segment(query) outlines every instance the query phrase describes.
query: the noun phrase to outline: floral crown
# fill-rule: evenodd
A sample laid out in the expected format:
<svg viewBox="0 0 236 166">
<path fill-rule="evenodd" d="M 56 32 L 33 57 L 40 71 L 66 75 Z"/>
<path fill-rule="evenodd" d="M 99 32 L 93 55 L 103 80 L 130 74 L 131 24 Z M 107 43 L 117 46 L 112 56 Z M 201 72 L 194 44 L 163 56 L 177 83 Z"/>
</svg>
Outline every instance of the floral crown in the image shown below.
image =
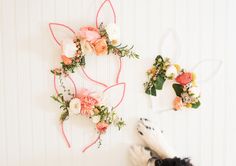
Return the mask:
<svg viewBox="0 0 236 166">
<path fill-rule="evenodd" d="M 202 87 L 217 74 L 221 67 L 222 61 L 218 59 L 204 59 L 198 62 L 188 70 L 184 69 L 179 65 L 172 62 L 176 61 L 182 55 L 180 52 L 181 46 L 180 41 L 177 34 L 174 30 L 170 29 L 164 34 L 162 36 L 159 43 L 159 55 L 155 59 L 155 61 L 152 66 L 147 72 L 148 81 L 144 83 L 145 93 L 151 96 L 156 96 L 160 90 L 162 90 L 165 82 L 167 81 L 171 83 L 176 96 L 174 98 L 172 104 L 170 108 L 159 108 L 162 104 L 160 99 L 160 103 L 155 97 L 150 97 L 151 103 L 151 108 L 160 112 L 164 112 L 170 110 L 175 110 L 196 109 L 200 107 L 201 103 L 200 99 L 202 94 L 200 91 L 199 84 Z M 168 55 L 171 59 L 160 56 L 162 55 Z M 199 76 L 197 78 L 195 73 Z M 207 68 L 209 70 L 204 70 Z M 157 105 L 158 102 L 160 105 Z"/>
<path fill-rule="evenodd" d="M 57 95 L 51 97 L 60 104 L 60 108 L 62 111 L 60 118 L 62 133 L 65 140 L 69 148 L 70 144 L 68 140 L 64 131 L 63 122 L 73 116 L 75 116 L 80 115 L 88 118 L 91 119 L 95 126 L 98 136 L 96 140 L 92 143 L 83 149 L 83 153 L 84 152 L 90 147 L 98 141 L 99 141 L 99 145 L 101 145 L 101 135 L 106 133 L 106 131 L 110 125 L 114 125 L 116 127 L 120 130 L 125 124 L 125 123 L 122 118 L 119 118 L 115 111 L 115 110 L 119 105 L 122 99 L 121 98 L 120 102 L 113 107 L 109 107 L 106 105 L 102 95 L 98 93 L 90 91 L 87 89 L 81 89 L 77 91 L 77 89 L 74 82 L 71 77 L 67 76 L 64 77 L 66 78 L 68 77 L 74 86 L 74 93 L 71 93 L 71 90 L 66 88 L 64 84 L 64 82 L 61 76 L 60 77 L 60 86 L 63 90 L 64 93 L 58 93 L 57 85 L 55 85 Z M 103 91 L 103 93 L 106 93 L 110 88 L 110 86 L 108 90 L 108 88 Z"/>
<path fill-rule="evenodd" d="M 57 94 L 51 97 L 60 104 L 60 108 L 62 112 L 60 117 L 61 131 L 64 138 L 69 148 L 70 144 L 64 131 L 63 122 L 72 116 L 77 115 L 81 115 L 90 119 L 95 125 L 96 130 L 98 133 L 98 138 L 82 150 L 84 152 L 98 141 L 101 143 L 101 135 L 106 133 L 109 126 L 113 125 L 120 129 L 126 124 L 123 120 L 117 116 L 116 111 L 117 107 L 120 105 L 124 98 L 126 87 L 126 83 L 122 82 L 119 82 L 119 77 L 121 72 L 122 64 L 121 58 L 126 56 L 131 57 L 138 58 L 138 55 L 132 51 L 133 47 L 123 46 L 120 43 L 120 34 L 119 29 L 116 24 L 116 15 L 110 0 L 104 0 L 97 13 L 96 18 L 96 27 L 87 26 L 81 28 L 77 33 L 71 28 L 63 24 L 57 23 L 50 23 L 49 28 L 54 39 L 61 48 L 62 51 L 61 56 L 62 61 L 60 66 L 62 67 L 51 70 L 54 75 L 54 87 Z M 110 54 L 111 53 L 119 56 L 119 69 L 116 78 L 116 83 L 110 86 L 104 83 L 97 81 L 89 76 L 84 69 L 85 63 L 85 55 L 94 54 L 98 56 Z M 75 72 L 76 67 L 80 67 L 83 73 L 89 81 L 102 86 L 104 89 L 101 94 L 85 89 L 77 90 L 76 84 L 69 74 Z M 108 2 L 113 12 L 114 19 L 114 23 L 104 26 L 102 23 L 98 26 L 98 16 L 103 5 Z M 122 97 L 112 106 L 107 106 L 102 94 L 109 93 L 110 89 L 121 85 L 122 89 Z M 59 26 L 64 28 L 73 34 L 73 38 L 66 39 L 59 42 L 51 26 Z M 70 80 L 74 88 L 74 93 L 64 85 L 64 79 Z M 60 89 L 64 92 L 63 93 L 59 92 L 57 84 L 57 78 L 59 78 Z"/>
<path fill-rule="evenodd" d="M 135 58 L 139 58 L 139 55 L 132 50 L 133 46 L 129 47 L 128 45 L 123 46 L 120 42 L 120 34 L 119 27 L 115 23 L 111 23 L 106 26 L 102 23 L 97 27 L 89 26 L 81 27 L 78 32 L 76 32 L 68 26 L 62 24 L 56 23 L 50 23 L 49 25 L 51 33 L 53 37 L 57 43 L 61 48 L 61 61 L 62 59 L 61 65 L 62 71 L 66 73 L 71 72 L 73 73 L 77 67 L 84 67 L 86 63 L 85 59 L 86 55 L 94 54 L 98 56 L 107 55 L 111 53 L 121 58 L 124 57 Z M 54 34 L 52 26 L 62 26 L 66 28 L 73 33 L 74 38 L 63 39 L 60 43 Z M 61 74 L 60 72 L 56 74 Z M 54 73 L 54 70 L 51 71 Z"/>
<path fill-rule="evenodd" d="M 149 95 L 156 96 L 157 90 L 162 90 L 164 82 L 167 80 L 170 80 L 175 81 L 172 86 L 176 94 L 176 96 L 173 102 L 173 106 L 174 110 L 180 110 L 184 108 L 184 107 L 197 109 L 200 105 L 200 92 L 199 88 L 196 83 L 196 77 L 195 73 L 187 71 L 186 70 L 181 68 L 178 64 L 173 64 L 170 60 L 169 58 L 163 58 L 162 56 L 158 55 L 155 60 L 155 62 L 152 67 L 152 68 L 147 71 L 147 75 L 149 80 L 145 83 L 144 84 L 145 92 Z"/>
</svg>

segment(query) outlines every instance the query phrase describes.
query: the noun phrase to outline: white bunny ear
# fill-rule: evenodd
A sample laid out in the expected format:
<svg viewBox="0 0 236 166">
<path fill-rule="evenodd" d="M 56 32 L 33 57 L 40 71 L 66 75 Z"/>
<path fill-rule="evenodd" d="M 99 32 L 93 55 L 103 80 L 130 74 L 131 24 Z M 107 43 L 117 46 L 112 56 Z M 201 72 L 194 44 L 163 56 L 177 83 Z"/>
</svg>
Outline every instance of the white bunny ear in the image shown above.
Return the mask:
<svg viewBox="0 0 236 166">
<path fill-rule="evenodd" d="M 165 57 L 169 57 L 168 58 L 172 59 L 172 61 L 177 61 L 179 59 L 180 55 L 180 43 L 176 33 L 174 30 L 168 30 L 162 37 L 161 39 L 159 49 L 160 47 L 160 54 Z"/>
<path fill-rule="evenodd" d="M 72 37 L 76 34 L 74 30 L 68 26 L 63 24 L 57 23 L 49 23 L 49 28 L 52 35 L 57 44 L 60 46 L 62 44 L 60 44 L 62 40 L 67 38 Z M 57 31 L 56 28 L 60 28 L 60 30 L 58 29 Z"/>
<path fill-rule="evenodd" d="M 212 79 L 219 71 L 221 67 L 223 62 L 221 60 L 213 59 L 206 59 L 204 60 L 203 60 L 196 64 L 191 70 L 193 72 L 197 74 L 197 82 L 201 84 L 202 83 L 204 82 L 205 83 Z"/>
</svg>

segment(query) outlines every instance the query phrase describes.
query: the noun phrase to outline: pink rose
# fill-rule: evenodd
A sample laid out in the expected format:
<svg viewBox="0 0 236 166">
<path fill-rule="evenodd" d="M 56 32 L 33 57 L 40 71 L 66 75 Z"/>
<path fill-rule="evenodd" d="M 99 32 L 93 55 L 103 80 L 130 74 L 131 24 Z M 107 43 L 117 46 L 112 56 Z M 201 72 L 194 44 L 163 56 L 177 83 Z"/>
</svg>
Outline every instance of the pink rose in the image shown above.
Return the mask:
<svg viewBox="0 0 236 166">
<path fill-rule="evenodd" d="M 85 89 L 81 89 L 78 93 L 78 95 L 76 97 L 80 99 L 81 103 L 81 112 L 79 112 L 83 115 L 85 115 L 89 117 L 93 115 L 94 114 L 93 109 L 95 105 L 99 104 L 100 100 L 100 99 L 95 93 L 88 91 L 90 90 Z"/>
<path fill-rule="evenodd" d="M 88 26 L 87 27 L 83 27 L 79 29 L 81 30 L 78 32 L 79 36 L 82 40 L 86 40 L 90 42 L 91 43 L 93 43 L 97 40 L 101 38 L 100 33 L 99 35 L 99 30 L 97 28 Z"/>
<path fill-rule="evenodd" d="M 107 129 L 109 125 L 105 122 L 100 122 L 96 124 L 96 127 L 99 132 L 102 133 L 106 132 Z"/>
</svg>

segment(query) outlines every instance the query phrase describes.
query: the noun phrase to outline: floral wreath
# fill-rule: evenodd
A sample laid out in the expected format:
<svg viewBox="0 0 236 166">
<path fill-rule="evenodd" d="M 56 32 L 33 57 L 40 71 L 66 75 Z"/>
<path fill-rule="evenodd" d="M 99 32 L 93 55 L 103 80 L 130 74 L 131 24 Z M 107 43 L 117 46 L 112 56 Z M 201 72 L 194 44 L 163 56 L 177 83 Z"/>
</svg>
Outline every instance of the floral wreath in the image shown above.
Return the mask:
<svg viewBox="0 0 236 166">
<path fill-rule="evenodd" d="M 119 103 L 115 106 L 110 108 L 104 104 L 103 97 L 98 93 L 90 91 L 87 89 L 81 89 L 77 91 L 77 89 L 74 82 L 70 76 L 64 74 L 64 78 L 69 78 L 69 79 L 72 83 L 74 87 L 74 93 L 71 92 L 71 90 L 66 88 L 63 80 L 61 74 L 59 77 L 60 86 L 63 90 L 64 94 L 58 92 L 56 81 L 55 84 L 56 95 L 51 97 L 60 104 L 60 108 L 62 111 L 60 118 L 62 134 L 66 142 L 68 147 L 71 147 L 69 142 L 64 131 L 63 122 L 73 116 L 75 116 L 80 115 L 88 118 L 92 120 L 92 121 L 95 125 L 96 131 L 98 132 L 98 136 L 96 140 L 82 150 L 84 152 L 99 140 L 99 147 L 101 144 L 101 135 L 106 133 L 106 131 L 110 125 L 115 125 L 113 126 L 118 127 L 119 130 L 126 125 L 122 118 L 119 118 L 115 111 L 115 110 L 118 106 L 121 103 Z M 102 92 L 104 93 L 109 89 L 106 89 Z"/>
<path fill-rule="evenodd" d="M 61 57 L 62 63 L 61 61 L 62 68 L 65 73 L 71 72 L 74 73 L 75 68 L 80 67 L 84 67 L 86 63 L 85 60 L 86 55 L 93 54 L 98 56 L 107 55 L 111 53 L 117 55 L 121 57 L 139 58 L 139 55 L 132 51 L 133 47 L 128 47 L 128 45 L 123 46 L 120 42 L 120 34 L 118 26 L 114 23 L 111 23 L 106 26 L 102 23 L 97 27 L 87 26 L 79 28 L 81 29 L 77 33 L 70 28 L 62 24 L 56 23 L 49 23 L 50 29 L 53 36 L 58 45 L 60 45 L 62 50 Z M 54 25 L 63 26 L 67 28 L 74 34 L 74 38 L 64 40 L 60 43 L 56 38 L 53 32 L 52 27 Z M 54 70 L 51 71 L 54 72 Z"/>
<path fill-rule="evenodd" d="M 196 83 L 196 77 L 195 73 L 187 71 L 186 70 L 181 68 L 178 64 L 174 64 L 171 62 L 169 58 L 164 58 L 160 55 L 159 55 L 155 58 L 155 62 L 152 67 L 152 68 L 147 71 L 147 75 L 149 80 L 145 83 L 144 82 L 145 93 L 149 95 L 156 96 L 157 90 L 162 90 L 164 82 L 167 80 L 170 80 L 175 81 L 172 86 L 176 94 L 176 96 L 173 102 L 173 109 L 177 111 L 177 110 L 181 110 L 185 107 L 186 108 L 190 108 L 197 109 L 200 105 L 200 92 L 199 88 Z"/>
<path fill-rule="evenodd" d="M 57 94 L 51 97 L 60 104 L 60 108 L 62 111 L 60 118 L 61 130 L 63 137 L 66 142 L 68 147 L 71 147 L 64 131 L 63 122 L 71 116 L 78 115 L 84 116 L 92 120 L 98 133 L 97 139 L 83 149 L 84 152 L 98 141 L 101 143 L 101 135 L 106 133 L 107 129 L 110 125 L 114 125 L 120 129 L 126 124 L 122 119 L 118 117 L 115 111 L 118 106 L 120 105 L 124 98 L 126 87 L 126 83 L 122 82 L 119 82 L 119 78 L 122 67 L 122 62 L 121 58 L 126 56 L 128 57 L 139 58 L 138 54 L 132 51 L 133 47 L 123 46 L 120 43 L 120 33 L 118 28 L 116 25 L 116 15 L 114 9 L 110 0 L 104 0 L 97 12 L 96 19 L 96 27 L 87 26 L 80 28 L 79 32 L 77 33 L 71 28 L 63 24 L 57 23 L 49 23 L 49 28 L 52 35 L 57 44 L 61 47 L 62 52 L 61 57 L 62 61 L 61 64 L 61 68 L 56 68 L 50 71 L 54 74 L 54 88 Z M 89 76 L 84 69 L 85 63 L 85 55 L 91 54 L 95 54 L 98 56 L 111 54 L 111 53 L 119 56 L 119 69 L 116 78 L 115 84 L 109 86 L 104 83 L 97 81 Z M 114 87 L 119 86 L 123 87 L 122 95 L 121 98 L 115 106 L 110 107 L 105 104 L 102 96 L 95 92 L 85 89 L 77 90 L 76 84 L 70 76 L 70 73 L 74 73 L 76 67 L 81 67 L 81 69 L 86 78 L 92 82 L 102 86 L 105 88 L 102 92 L 104 94 Z M 98 27 L 98 16 L 102 8 L 106 2 L 108 2 L 113 12 L 114 19 L 114 23 L 104 26 L 102 22 Z M 74 37 L 72 39 L 64 40 L 61 42 L 58 41 L 53 31 L 52 26 L 61 26 L 72 32 Z M 72 93 L 70 89 L 67 89 L 62 78 L 66 78 L 70 80 L 74 88 L 74 93 Z M 57 78 L 59 78 L 60 86 L 64 93 L 59 93 L 57 86 Z"/>
<path fill-rule="evenodd" d="M 75 68 L 79 67 L 85 67 L 86 62 L 85 61 L 85 56 L 90 54 L 94 54 L 98 56 L 107 55 L 111 53 L 121 58 L 124 57 L 135 58 L 139 58 L 139 55 L 132 50 L 133 46 L 129 47 L 127 44 L 123 46 L 120 42 L 120 30 L 116 23 L 116 15 L 112 4 L 110 0 L 104 0 L 97 12 L 96 17 L 96 27 L 90 26 L 81 27 L 78 32 L 74 31 L 73 29 L 66 25 L 58 23 L 49 23 L 49 28 L 52 35 L 57 44 L 61 47 L 62 52 L 61 53 L 61 58 L 62 62 L 61 63 L 63 72 L 67 73 L 70 72 L 74 72 Z M 114 19 L 114 23 L 111 23 L 105 26 L 102 22 L 99 26 L 98 19 L 99 13 L 107 1 L 111 7 L 113 14 Z M 64 40 L 60 43 L 54 34 L 52 26 L 61 26 L 72 32 L 74 37 L 70 39 Z M 84 72 L 83 68 L 82 69 L 83 73 Z M 51 71 L 54 73 L 54 70 Z M 86 73 L 83 74 L 87 75 Z"/>
</svg>

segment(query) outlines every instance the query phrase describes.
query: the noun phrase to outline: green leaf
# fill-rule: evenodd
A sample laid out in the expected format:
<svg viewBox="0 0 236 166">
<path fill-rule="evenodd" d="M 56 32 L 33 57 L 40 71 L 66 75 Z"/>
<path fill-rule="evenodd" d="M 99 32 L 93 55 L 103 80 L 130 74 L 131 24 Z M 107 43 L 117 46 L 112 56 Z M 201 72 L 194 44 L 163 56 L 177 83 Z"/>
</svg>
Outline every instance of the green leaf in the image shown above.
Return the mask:
<svg viewBox="0 0 236 166">
<path fill-rule="evenodd" d="M 173 84 L 172 86 L 175 91 L 175 92 L 177 96 L 181 97 L 181 93 L 183 92 L 183 86 L 179 84 Z"/>
<path fill-rule="evenodd" d="M 146 88 L 145 93 L 149 95 L 151 94 L 151 92 L 150 88 Z"/>
<path fill-rule="evenodd" d="M 192 108 L 196 109 L 201 105 L 200 101 L 197 102 L 192 104 Z"/>
<path fill-rule="evenodd" d="M 152 96 L 156 96 L 156 90 L 155 86 L 152 86 L 151 89 L 151 94 Z"/>
<path fill-rule="evenodd" d="M 69 116 L 69 111 L 68 110 L 64 112 L 63 112 L 60 117 L 60 120 L 63 121 Z"/>
<path fill-rule="evenodd" d="M 155 61 L 159 63 L 164 61 L 161 55 L 158 55 L 155 59 Z"/>
<path fill-rule="evenodd" d="M 61 103 L 61 102 L 58 97 L 59 96 L 51 96 L 52 99 L 60 103 Z"/>
<path fill-rule="evenodd" d="M 85 57 L 84 55 L 81 59 L 80 64 L 81 66 L 85 66 Z"/>
<path fill-rule="evenodd" d="M 165 78 L 163 75 L 158 75 L 154 83 L 155 88 L 159 90 L 161 90 L 163 87 L 163 85 L 166 79 Z"/>
</svg>

